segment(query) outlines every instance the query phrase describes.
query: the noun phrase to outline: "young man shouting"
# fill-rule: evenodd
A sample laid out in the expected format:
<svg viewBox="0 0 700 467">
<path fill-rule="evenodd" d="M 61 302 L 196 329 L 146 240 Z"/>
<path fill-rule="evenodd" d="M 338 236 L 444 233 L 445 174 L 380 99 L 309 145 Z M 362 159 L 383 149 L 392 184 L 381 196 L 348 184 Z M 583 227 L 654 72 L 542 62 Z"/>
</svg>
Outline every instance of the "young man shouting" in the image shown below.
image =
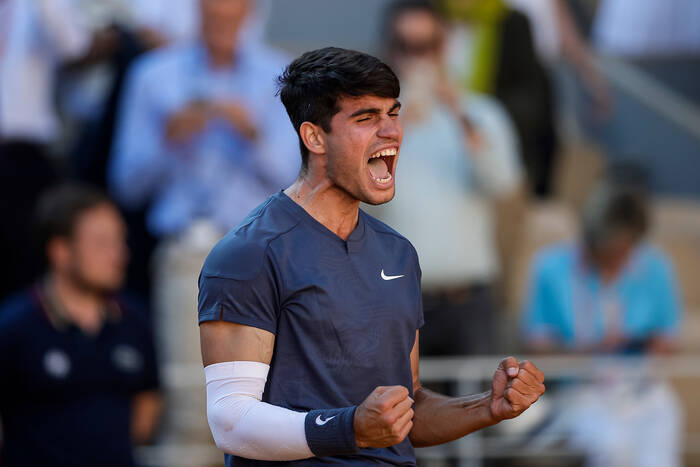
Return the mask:
<svg viewBox="0 0 700 467">
<path fill-rule="evenodd" d="M 381 204 L 392 200 L 402 131 L 399 119 L 399 81 L 389 67 L 370 55 L 337 48 L 326 48 L 306 53 L 291 63 L 279 79 L 281 99 L 299 136 L 303 166 L 295 184 L 268 199 L 212 250 L 200 275 L 199 321 L 207 387 L 208 420 L 217 445 L 226 452 L 226 466 L 271 465 L 278 461 L 297 461 L 290 464 L 308 466 L 331 463 L 342 465 L 416 465 L 413 448 L 444 443 L 522 413 L 544 393 L 543 374 L 531 363 L 505 358 L 495 372 L 490 392 L 453 399 L 423 389 L 419 379 L 419 328 L 423 325 L 418 257 L 408 240 L 359 209 L 359 203 Z"/>
</svg>

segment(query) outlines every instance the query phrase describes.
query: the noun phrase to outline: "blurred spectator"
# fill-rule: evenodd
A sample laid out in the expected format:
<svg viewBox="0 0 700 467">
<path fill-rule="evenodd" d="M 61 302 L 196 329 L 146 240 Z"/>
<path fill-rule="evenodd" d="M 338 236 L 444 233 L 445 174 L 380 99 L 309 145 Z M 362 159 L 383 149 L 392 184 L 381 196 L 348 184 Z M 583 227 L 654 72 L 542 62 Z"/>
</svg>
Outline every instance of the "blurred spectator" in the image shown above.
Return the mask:
<svg viewBox="0 0 700 467">
<path fill-rule="evenodd" d="M 230 228 L 270 193 L 295 177 L 299 162 L 294 135 L 280 104 L 274 94 L 274 77 L 287 59 L 259 43 L 239 47 L 238 32 L 250 7 L 249 1 L 219 0 L 202 0 L 202 40 L 149 54 L 135 65 L 124 98 L 121 120 L 110 172 L 111 185 L 119 201 L 130 207 L 150 202 L 149 227 L 159 237 L 183 232 L 197 219 L 207 219 L 223 230 Z"/>
<path fill-rule="evenodd" d="M 594 55 L 585 38 L 580 32 L 568 0 L 506 0 L 510 5 L 528 16 L 531 23 L 536 49 L 552 80 L 556 82 L 563 79 L 561 67 L 565 64 L 570 66 L 587 93 L 593 106 L 593 115 L 600 120 L 610 115 L 612 104 L 612 94 L 607 81 L 596 67 Z M 563 84 L 559 83 L 556 96 L 557 105 L 564 118 L 575 112 L 573 98 L 561 89 Z"/>
<path fill-rule="evenodd" d="M 2 10 L 0 46 L 2 50 L 0 57 L 0 200 L 0 216 L 3 220 L 0 230 L 0 254 L 3 258 L 5 267 L 0 275 L 0 299 L 31 282 L 39 271 L 40 257 L 29 243 L 31 229 L 29 212 L 33 211 L 39 193 L 56 178 L 56 172 L 47 154 L 49 145 L 55 141 L 58 133 L 58 124 L 53 99 L 55 71 L 62 62 L 76 59 L 90 50 L 90 35 L 80 22 L 69 0 L 4 0 L 0 6 Z"/>
<path fill-rule="evenodd" d="M 452 21 L 447 54 L 450 72 L 461 84 L 463 88 L 494 95 L 506 107 L 516 127 L 521 149 L 522 160 L 532 192 L 538 196 L 548 196 L 550 192 L 557 145 L 553 120 L 554 108 L 552 85 L 536 53 L 529 21 L 525 15 L 509 7 L 504 0 L 441 0 L 440 3 Z"/>
<path fill-rule="evenodd" d="M 13 296 L 0 307 L 0 372 L 3 376 L 0 392 L 0 415 L 3 427 L 2 467 L 37 465 L 72 466 L 134 466 L 131 450 L 132 442 L 146 442 L 152 434 L 159 413 L 158 379 L 151 332 L 146 316 L 115 292 L 122 286 L 128 254 L 125 241 L 125 225 L 115 206 L 103 194 L 81 186 L 65 186 L 46 193 L 39 202 L 39 230 L 48 263 L 48 273 L 32 287 Z"/>
<path fill-rule="evenodd" d="M 275 79 L 286 63 L 286 57 L 262 44 L 255 28 L 244 28 L 256 3 L 249 0 L 200 0 L 201 39 L 154 51 L 139 59 L 131 71 L 120 109 L 121 113 L 109 174 L 112 191 L 123 205 L 129 208 L 148 206 L 147 224 L 151 233 L 160 239 L 154 255 L 153 295 L 158 346 L 164 364 L 200 364 L 199 335 L 195 318 L 197 277 L 207 253 L 224 232 L 238 223 L 258 204 L 293 180 L 297 174 L 300 162 L 297 137 L 275 92 Z M 210 441 L 202 391 L 180 393 L 174 388 L 167 393 L 168 432 L 163 435 L 178 442 L 197 439 Z"/>
<path fill-rule="evenodd" d="M 496 247 L 492 208 L 495 200 L 517 190 L 520 180 L 516 137 L 505 112 L 495 99 L 474 93 L 466 97 L 448 83 L 444 66 L 444 48 L 445 32 L 438 14 L 426 1 L 398 2 L 388 12 L 386 25 L 389 60 L 402 82 L 402 118 L 405 130 L 401 151 L 396 197 L 389 203 L 369 210 L 410 239 L 416 248 L 421 262 L 425 313 L 430 316 L 421 332 L 421 351 L 427 355 L 463 354 L 485 353 L 492 350 L 493 329 L 497 315 L 494 284 L 499 272 L 499 261 Z"/>
<path fill-rule="evenodd" d="M 108 0 L 97 2 L 90 0 L 75 0 L 90 28 L 110 34 L 113 40 L 113 48 L 103 55 L 62 68 L 58 88 L 59 105 L 67 131 L 64 135 L 64 144 L 69 152 L 68 170 L 71 177 L 101 187 L 107 188 L 107 169 L 114 138 L 119 103 L 121 99 L 127 73 L 133 61 L 143 52 L 172 43 L 195 38 L 199 27 L 198 0 L 152 0 L 147 2 L 130 0 Z M 154 238 L 147 233 L 145 225 L 145 208 L 123 211 L 129 232 L 129 246 L 133 254 L 127 276 L 127 282 L 131 291 L 150 298 L 150 276 L 148 272 L 148 262 L 155 244 Z"/>
<path fill-rule="evenodd" d="M 597 48 L 605 54 L 631 57 L 671 55 L 700 55 L 700 2 L 693 0 L 665 0 L 660 2 L 656 0 L 602 0 L 596 14 L 593 30 L 593 35 Z"/>
<path fill-rule="evenodd" d="M 603 182 L 592 191 L 584 207 L 582 221 L 582 239 L 578 244 L 552 246 L 540 253 L 534 261 L 531 290 L 524 317 L 524 329 L 526 342 L 535 350 L 585 353 L 626 354 L 668 353 L 675 348 L 681 321 L 681 307 L 672 268 L 665 255 L 644 241 L 649 221 L 646 197 L 640 189 L 632 185 Z M 554 425 L 562 425 L 571 437 L 572 444 L 587 454 L 587 465 L 600 466 L 638 465 L 643 466 L 680 466 L 682 420 L 676 397 L 668 385 L 639 368 L 632 373 L 609 371 L 598 380 L 569 389 L 561 398 L 561 407 L 557 407 Z"/>
</svg>

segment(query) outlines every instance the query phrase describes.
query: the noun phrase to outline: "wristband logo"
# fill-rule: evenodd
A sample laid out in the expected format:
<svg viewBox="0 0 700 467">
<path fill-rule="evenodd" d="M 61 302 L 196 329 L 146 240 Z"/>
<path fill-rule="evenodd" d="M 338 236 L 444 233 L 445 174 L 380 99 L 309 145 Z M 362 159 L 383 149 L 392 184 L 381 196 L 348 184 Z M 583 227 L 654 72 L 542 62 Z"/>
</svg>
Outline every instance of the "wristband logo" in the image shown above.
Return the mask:
<svg viewBox="0 0 700 467">
<path fill-rule="evenodd" d="M 321 417 L 319 414 L 315 420 L 315 423 L 320 426 L 324 425 L 329 421 L 336 417 L 334 416 L 332 416 L 324 420 Z"/>
</svg>

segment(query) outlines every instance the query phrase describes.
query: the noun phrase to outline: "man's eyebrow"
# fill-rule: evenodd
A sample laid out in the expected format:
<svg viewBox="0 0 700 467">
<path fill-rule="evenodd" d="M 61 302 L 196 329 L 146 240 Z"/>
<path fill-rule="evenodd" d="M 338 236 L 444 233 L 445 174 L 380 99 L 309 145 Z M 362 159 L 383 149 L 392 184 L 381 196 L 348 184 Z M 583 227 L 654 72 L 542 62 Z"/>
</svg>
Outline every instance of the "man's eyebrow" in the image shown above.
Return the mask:
<svg viewBox="0 0 700 467">
<path fill-rule="evenodd" d="M 381 109 L 375 107 L 371 108 L 363 108 L 356 111 L 351 114 L 349 118 L 353 118 L 365 114 L 377 114 L 381 113 Z M 389 110 L 389 113 L 393 112 L 401 108 L 401 103 L 397 100 L 394 104 Z"/>
<path fill-rule="evenodd" d="M 376 108 L 363 108 L 354 112 L 350 115 L 350 119 L 364 114 L 378 114 L 380 113 L 380 109 Z"/>
</svg>

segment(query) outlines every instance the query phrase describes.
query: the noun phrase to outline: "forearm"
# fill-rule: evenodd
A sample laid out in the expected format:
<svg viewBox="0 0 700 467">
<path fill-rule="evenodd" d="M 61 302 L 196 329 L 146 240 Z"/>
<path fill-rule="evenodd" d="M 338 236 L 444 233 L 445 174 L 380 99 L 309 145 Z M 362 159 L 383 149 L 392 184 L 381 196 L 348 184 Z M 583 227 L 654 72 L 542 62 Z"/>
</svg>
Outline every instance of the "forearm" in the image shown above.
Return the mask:
<svg viewBox="0 0 700 467">
<path fill-rule="evenodd" d="M 289 461 L 318 456 L 355 454 L 358 449 L 354 439 L 353 426 L 354 407 L 298 412 L 261 401 L 269 366 L 260 362 L 236 361 L 212 364 L 205 367 L 207 390 L 207 417 L 216 445 L 225 452 L 250 459 L 272 461 Z"/>
<path fill-rule="evenodd" d="M 415 405 L 414 424 L 409 436 L 414 447 L 425 447 L 449 442 L 491 425 L 498 423 L 492 416 L 489 406 L 491 393 L 489 392 L 467 396 L 452 398 L 436 393 L 421 387 L 414 392 Z"/>
<path fill-rule="evenodd" d="M 150 442 L 158 422 L 162 407 L 162 400 L 159 392 L 154 389 L 149 391 L 145 391 L 134 396 L 132 403 L 132 416 L 131 431 L 133 441 L 137 444 L 142 444 Z"/>
</svg>

